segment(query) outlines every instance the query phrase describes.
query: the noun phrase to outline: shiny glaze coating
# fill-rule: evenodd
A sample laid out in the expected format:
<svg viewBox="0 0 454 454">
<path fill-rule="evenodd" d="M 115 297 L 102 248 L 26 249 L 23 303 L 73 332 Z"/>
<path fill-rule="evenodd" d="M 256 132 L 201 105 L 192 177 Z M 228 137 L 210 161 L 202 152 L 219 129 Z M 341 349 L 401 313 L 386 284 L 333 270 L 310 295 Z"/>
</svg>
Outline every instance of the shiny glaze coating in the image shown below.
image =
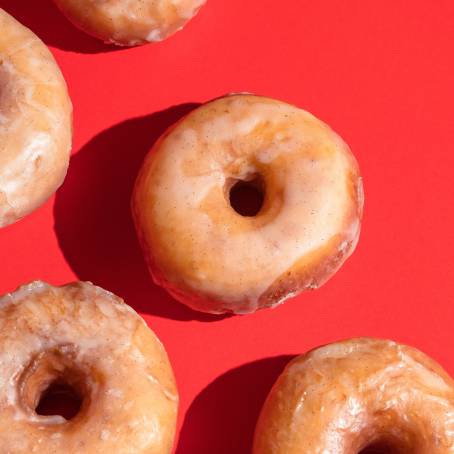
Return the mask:
<svg viewBox="0 0 454 454">
<path fill-rule="evenodd" d="M 54 0 L 57 5 L 73 24 L 85 32 L 106 42 L 124 46 L 133 46 L 153 42 L 162 41 L 182 28 L 194 16 L 207 0 Z"/>
<path fill-rule="evenodd" d="M 69 158 L 72 136 L 72 106 L 68 95 L 65 81 L 50 51 L 33 33 L 0 8 L 0 197 L 0 227 L 10 224 L 30 213 L 48 199 L 61 184 L 66 174 Z"/>
<path fill-rule="evenodd" d="M 165 288 L 178 300 L 199 311 L 215 313 L 250 313 L 262 308 L 274 306 L 305 290 L 319 287 L 333 275 L 353 251 L 358 241 L 363 203 L 362 183 L 356 161 L 348 147 L 336 133 L 309 113 L 288 104 L 267 98 L 240 93 L 218 99 L 196 109 L 165 133 L 146 158 L 137 180 L 132 203 L 132 209 L 139 237 L 154 280 Z M 257 216 L 242 216 L 233 209 L 229 201 L 230 188 L 238 181 L 249 181 L 258 177 L 263 181 L 264 203 Z"/>
<path fill-rule="evenodd" d="M 256 429 L 253 454 L 357 454 L 367 448 L 374 452 L 390 454 L 454 454 L 454 382 L 437 363 L 416 349 L 389 341 L 363 338 L 331 344 L 317 349 L 297 358 L 290 363 L 275 384 L 264 405 Z"/>
<path fill-rule="evenodd" d="M 118 297 L 89 283 L 78 282 L 57 288 L 38 281 L 21 287 L 17 290 L 0 298 L 0 450 L 2 454 L 28 454 L 32 453 L 53 454 L 87 454 L 104 453 L 127 454 L 170 454 L 172 446 L 176 421 L 178 398 L 172 370 L 163 346 L 141 318 Z M 41 396 L 51 383 L 62 383 L 73 388 L 83 400 L 80 412 L 69 421 L 60 416 L 41 416 L 34 412 Z"/>
</svg>

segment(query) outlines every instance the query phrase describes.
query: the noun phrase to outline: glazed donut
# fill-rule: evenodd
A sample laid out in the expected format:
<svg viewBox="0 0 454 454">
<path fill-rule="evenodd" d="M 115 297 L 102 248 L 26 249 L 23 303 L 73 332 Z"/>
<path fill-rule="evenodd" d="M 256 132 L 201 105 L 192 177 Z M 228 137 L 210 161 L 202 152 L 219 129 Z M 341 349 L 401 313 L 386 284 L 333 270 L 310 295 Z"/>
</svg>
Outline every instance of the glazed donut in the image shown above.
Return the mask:
<svg viewBox="0 0 454 454">
<path fill-rule="evenodd" d="M 132 210 L 139 238 L 155 282 L 164 287 L 178 300 L 197 310 L 212 313 L 250 313 L 262 308 L 274 306 L 307 289 L 317 288 L 334 274 L 355 248 L 359 236 L 363 202 L 362 184 L 357 163 L 346 144 L 326 125 L 305 111 L 279 101 L 253 95 L 239 94 L 217 99 L 193 111 L 163 135 L 146 158 L 137 180 L 132 202 Z M 237 212 L 232 203 L 232 194 L 241 186 L 253 188 L 263 199 L 255 213 Z"/>
<path fill-rule="evenodd" d="M 124 46 L 131 46 L 154 42 L 161 41 L 183 28 L 186 23 L 197 14 L 198 10 L 203 6 L 206 0 L 54 0 L 59 8 L 73 24 L 85 32 L 108 43 Z"/>
<path fill-rule="evenodd" d="M 293 360 L 281 375 L 272 389 L 264 405 L 256 427 L 253 454 L 356 454 L 360 453 L 403 454 L 446 454 L 454 452 L 454 382 L 438 364 L 418 350 L 389 341 L 361 338 L 324 346 Z"/>
<path fill-rule="evenodd" d="M 29 30 L 0 8 L 0 206 L 0 227 L 12 223 L 33 211 L 49 198 L 62 183 L 66 173 L 70 154 L 72 135 L 72 106 L 63 77 L 52 55 L 45 45 Z"/>
<path fill-rule="evenodd" d="M 34 282 L 0 298 L 0 451 L 5 454 L 27 454 L 31 453 L 60 454 L 131 453 L 170 454 L 175 431 L 178 397 L 173 375 L 166 353 L 161 343 L 138 315 L 118 297 L 90 283 L 79 282 L 55 288 L 43 282 Z M 52 384 L 65 384 L 75 391 L 82 400 L 80 411 L 74 418 L 67 420 L 61 416 L 40 416 L 35 410 L 42 395 Z"/>
</svg>

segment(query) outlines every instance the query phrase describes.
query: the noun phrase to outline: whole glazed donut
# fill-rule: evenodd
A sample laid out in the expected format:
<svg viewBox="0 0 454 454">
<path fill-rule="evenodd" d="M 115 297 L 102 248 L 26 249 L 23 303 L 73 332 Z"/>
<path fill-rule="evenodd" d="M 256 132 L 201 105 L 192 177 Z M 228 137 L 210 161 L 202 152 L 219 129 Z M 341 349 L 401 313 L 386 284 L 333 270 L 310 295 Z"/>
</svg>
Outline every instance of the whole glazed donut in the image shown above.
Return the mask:
<svg viewBox="0 0 454 454">
<path fill-rule="evenodd" d="M 353 251 L 358 241 L 363 203 L 362 182 L 356 160 L 343 140 L 326 125 L 307 112 L 285 103 L 244 93 L 221 98 L 199 107 L 181 120 L 163 135 L 146 158 L 137 180 L 132 201 L 132 209 L 139 238 L 155 282 L 164 287 L 178 300 L 197 310 L 212 313 L 250 313 L 262 308 L 274 306 L 307 289 L 317 288 L 331 277 Z M 263 198 L 262 206 L 255 215 L 241 215 L 232 205 L 232 194 L 241 185 L 255 189 Z"/>
<path fill-rule="evenodd" d="M 275 384 L 264 405 L 256 429 L 253 454 L 356 454 L 360 453 L 403 454 L 446 454 L 454 452 L 454 382 L 441 366 L 416 349 L 389 341 L 363 338 L 331 344 L 317 349 L 297 358 L 290 363 Z"/>
<path fill-rule="evenodd" d="M 72 135 L 72 106 L 63 77 L 50 51 L 33 33 L 0 8 L 0 197 L 0 227 L 10 224 L 30 213 L 48 199 L 62 183 L 66 173 L 70 154 Z"/>
<path fill-rule="evenodd" d="M 194 16 L 207 0 L 54 0 L 59 8 L 75 26 L 87 33 L 106 42 L 124 46 L 131 46 L 160 41 L 165 39 L 181 29 Z"/>
<path fill-rule="evenodd" d="M 132 453 L 167 454 L 171 452 L 176 422 L 178 397 L 172 370 L 163 346 L 141 318 L 118 297 L 90 283 L 79 282 L 56 288 L 39 281 L 21 287 L 13 293 L 3 296 L 0 301 L 0 451 L 4 454 L 27 454 L 32 453 L 59 454 Z M 42 395 L 52 384 L 64 384 L 72 388 L 82 400 L 81 410 L 74 418 L 67 420 L 61 416 L 41 416 L 35 411 Z"/>
</svg>

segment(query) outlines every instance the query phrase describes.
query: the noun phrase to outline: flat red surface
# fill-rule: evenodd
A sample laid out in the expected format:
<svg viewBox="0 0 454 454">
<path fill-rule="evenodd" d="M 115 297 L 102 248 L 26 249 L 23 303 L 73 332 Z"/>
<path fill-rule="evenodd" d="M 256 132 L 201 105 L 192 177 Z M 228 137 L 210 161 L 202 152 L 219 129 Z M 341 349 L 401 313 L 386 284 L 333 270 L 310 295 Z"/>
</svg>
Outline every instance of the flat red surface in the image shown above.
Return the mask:
<svg viewBox="0 0 454 454">
<path fill-rule="evenodd" d="M 165 344 L 175 370 L 181 397 L 177 454 L 248 454 L 258 411 L 266 393 L 290 356 L 341 338 L 364 335 L 391 338 L 418 347 L 435 358 L 454 374 L 454 307 L 454 110 L 454 2 L 450 0 L 310 0 L 210 0 L 186 29 L 164 43 L 120 51 L 103 45 L 74 29 L 48 0 L 0 0 L 0 5 L 35 31 L 51 48 L 67 80 L 74 105 L 74 153 L 66 182 L 53 199 L 27 219 L 0 231 L 0 294 L 12 290 L 21 283 L 40 278 L 58 285 L 75 279 L 90 280 L 120 295 L 142 314 Z M 330 124 L 350 145 L 360 163 L 365 183 L 366 201 L 362 235 L 357 250 L 338 274 L 320 290 L 301 296 L 276 309 L 248 316 L 219 319 L 194 313 L 175 302 L 149 280 L 133 231 L 128 206 L 132 183 L 144 155 L 163 130 L 197 104 L 232 91 L 256 92 L 297 104 Z"/>
</svg>

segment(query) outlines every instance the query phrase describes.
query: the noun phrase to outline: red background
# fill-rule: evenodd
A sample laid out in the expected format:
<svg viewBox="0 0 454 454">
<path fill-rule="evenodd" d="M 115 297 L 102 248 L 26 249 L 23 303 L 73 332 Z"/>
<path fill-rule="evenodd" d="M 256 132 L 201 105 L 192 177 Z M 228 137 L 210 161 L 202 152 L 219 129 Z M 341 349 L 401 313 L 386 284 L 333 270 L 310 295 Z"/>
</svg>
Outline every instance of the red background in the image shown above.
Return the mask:
<svg viewBox="0 0 454 454">
<path fill-rule="evenodd" d="M 181 396 L 177 454 L 248 454 L 255 421 L 264 396 L 290 356 L 341 338 L 364 335 L 390 338 L 416 346 L 436 358 L 453 374 L 454 277 L 453 198 L 454 136 L 453 91 L 454 7 L 453 0 L 310 0 L 210 0 L 185 30 L 163 43 L 125 50 L 108 47 L 74 29 L 48 0 L 0 0 L 0 5 L 35 31 L 51 48 L 67 80 L 74 105 L 74 153 L 66 182 L 52 200 L 28 218 L 0 231 L 0 294 L 12 290 L 22 283 L 39 278 L 57 285 L 77 279 L 90 280 L 120 295 L 142 314 L 165 344 L 175 370 Z M 178 304 L 150 282 L 135 239 L 128 208 L 131 186 L 144 155 L 162 131 L 196 104 L 232 91 L 249 91 L 281 99 L 305 108 L 332 126 L 349 143 L 359 161 L 364 176 L 366 201 L 362 235 L 356 252 L 335 277 L 320 290 L 302 295 L 278 308 L 243 317 L 218 318 L 197 314 Z"/>
</svg>

